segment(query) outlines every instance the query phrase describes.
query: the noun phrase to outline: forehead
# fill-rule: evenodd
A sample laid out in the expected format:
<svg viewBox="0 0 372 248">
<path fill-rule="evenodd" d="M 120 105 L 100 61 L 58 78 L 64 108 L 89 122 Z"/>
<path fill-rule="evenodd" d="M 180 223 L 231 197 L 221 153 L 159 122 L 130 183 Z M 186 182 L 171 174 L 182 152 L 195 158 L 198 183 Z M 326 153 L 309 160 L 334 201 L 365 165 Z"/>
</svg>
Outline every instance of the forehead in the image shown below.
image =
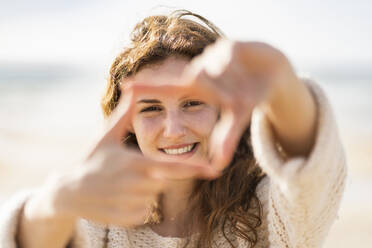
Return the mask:
<svg viewBox="0 0 372 248">
<path fill-rule="evenodd" d="M 142 69 L 131 79 L 131 83 L 144 83 L 157 86 L 166 84 L 169 85 L 177 85 L 182 74 L 184 70 L 189 62 L 186 58 L 176 57 L 170 57 L 165 60 L 158 63 L 152 65 L 146 66 Z"/>
</svg>

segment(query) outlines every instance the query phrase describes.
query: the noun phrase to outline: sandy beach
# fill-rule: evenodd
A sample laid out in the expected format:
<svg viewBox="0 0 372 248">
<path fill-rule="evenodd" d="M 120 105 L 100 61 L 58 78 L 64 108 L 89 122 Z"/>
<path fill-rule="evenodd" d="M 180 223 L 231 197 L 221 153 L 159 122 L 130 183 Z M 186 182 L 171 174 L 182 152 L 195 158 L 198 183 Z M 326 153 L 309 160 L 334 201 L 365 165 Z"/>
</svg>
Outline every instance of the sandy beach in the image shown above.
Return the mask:
<svg viewBox="0 0 372 248">
<path fill-rule="evenodd" d="M 345 192 L 339 213 L 339 217 L 334 224 L 327 239 L 324 247 L 331 248 L 361 247 L 366 248 L 372 246 L 372 230 L 371 226 L 372 220 L 372 198 L 370 197 L 372 189 L 372 141 L 371 136 L 367 135 L 356 137 L 350 134 L 343 133 L 343 142 L 346 150 L 348 166 L 348 177 Z"/>
</svg>

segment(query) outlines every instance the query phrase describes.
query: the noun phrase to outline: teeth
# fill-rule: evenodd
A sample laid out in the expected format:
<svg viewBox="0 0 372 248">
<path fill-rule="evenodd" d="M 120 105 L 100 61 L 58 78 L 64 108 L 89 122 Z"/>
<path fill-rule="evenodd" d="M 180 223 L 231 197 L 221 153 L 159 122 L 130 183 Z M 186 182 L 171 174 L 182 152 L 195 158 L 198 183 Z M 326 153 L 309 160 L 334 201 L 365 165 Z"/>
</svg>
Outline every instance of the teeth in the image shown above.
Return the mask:
<svg viewBox="0 0 372 248">
<path fill-rule="evenodd" d="M 173 155 L 182 154 L 188 152 L 190 152 L 192 150 L 193 146 L 193 144 L 180 148 L 176 149 L 163 149 L 165 153 Z"/>
</svg>

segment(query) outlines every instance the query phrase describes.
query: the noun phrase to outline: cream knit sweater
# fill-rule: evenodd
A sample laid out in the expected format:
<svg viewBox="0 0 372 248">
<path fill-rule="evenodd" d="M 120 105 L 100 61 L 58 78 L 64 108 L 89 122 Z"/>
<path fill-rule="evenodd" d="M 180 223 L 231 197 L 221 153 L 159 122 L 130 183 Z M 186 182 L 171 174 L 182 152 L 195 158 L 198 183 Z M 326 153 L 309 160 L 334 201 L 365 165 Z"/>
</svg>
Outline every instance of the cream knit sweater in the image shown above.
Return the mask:
<svg viewBox="0 0 372 248">
<path fill-rule="evenodd" d="M 263 113 L 258 109 L 254 110 L 252 118 L 252 141 L 255 156 L 262 168 L 268 175 L 259 184 L 256 190 L 263 207 L 263 222 L 258 231 L 259 243 L 254 247 L 258 248 L 269 247 L 276 248 L 295 247 L 300 248 L 321 247 L 333 222 L 336 218 L 345 184 L 346 171 L 344 151 L 340 142 L 334 117 L 327 99 L 321 89 L 314 83 L 306 81 L 316 100 L 318 109 L 318 118 L 316 142 L 309 157 L 296 157 L 285 159 L 278 150 L 269 122 Z M 182 247 L 186 239 L 159 236 L 149 227 L 143 227 L 135 229 L 128 229 L 111 226 L 107 227 L 95 224 L 87 220 L 81 219 L 76 223 L 76 230 L 71 246 L 75 248 L 103 248 L 135 247 L 142 248 L 148 247 L 165 248 Z M 20 212 L 25 201 L 32 193 L 24 192 L 15 196 L 2 207 L 0 223 L 0 248 L 16 248 L 15 236 Z M 216 232 L 214 238 L 215 247 L 230 247 L 229 243 L 225 240 L 220 232 Z M 236 247 L 249 247 L 244 241 L 228 233 Z M 192 245 L 194 240 L 196 236 L 192 236 Z"/>
</svg>

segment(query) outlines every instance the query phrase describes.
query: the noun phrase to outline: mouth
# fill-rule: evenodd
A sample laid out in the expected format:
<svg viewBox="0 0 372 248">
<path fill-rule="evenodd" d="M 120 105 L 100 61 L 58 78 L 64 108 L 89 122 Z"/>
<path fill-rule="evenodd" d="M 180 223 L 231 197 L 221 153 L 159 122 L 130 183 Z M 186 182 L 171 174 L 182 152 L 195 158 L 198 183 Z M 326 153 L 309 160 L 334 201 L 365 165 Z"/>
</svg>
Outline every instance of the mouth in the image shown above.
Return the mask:
<svg viewBox="0 0 372 248">
<path fill-rule="evenodd" d="M 176 147 L 160 148 L 159 150 L 168 155 L 182 155 L 191 154 L 195 152 L 197 148 L 200 143 L 198 142 L 195 143 L 182 145 L 174 146 Z"/>
</svg>

